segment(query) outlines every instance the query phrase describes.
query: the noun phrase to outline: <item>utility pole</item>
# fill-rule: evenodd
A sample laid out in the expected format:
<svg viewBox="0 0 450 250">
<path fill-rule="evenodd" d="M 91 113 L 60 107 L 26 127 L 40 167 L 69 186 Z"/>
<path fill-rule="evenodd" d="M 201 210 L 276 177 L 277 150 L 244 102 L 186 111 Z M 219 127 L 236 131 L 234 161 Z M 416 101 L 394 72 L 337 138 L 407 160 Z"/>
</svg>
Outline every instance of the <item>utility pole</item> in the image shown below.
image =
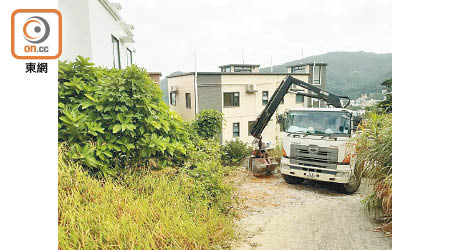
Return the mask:
<svg viewBox="0 0 450 250">
<path fill-rule="evenodd" d="M 301 51 L 301 62 L 303 65 L 303 48 Z"/>
<path fill-rule="evenodd" d="M 196 115 L 198 112 L 198 83 L 197 78 L 198 80 L 197 70 L 197 66 L 196 53 L 194 53 L 194 65 L 195 69 L 194 78 L 194 97 L 195 101 L 194 108 L 195 109 L 194 111 Z"/>
<path fill-rule="evenodd" d="M 246 64 L 244 62 L 244 53 L 242 48 L 241 54 L 242 60 L 242 64 Z"/>
</svg>

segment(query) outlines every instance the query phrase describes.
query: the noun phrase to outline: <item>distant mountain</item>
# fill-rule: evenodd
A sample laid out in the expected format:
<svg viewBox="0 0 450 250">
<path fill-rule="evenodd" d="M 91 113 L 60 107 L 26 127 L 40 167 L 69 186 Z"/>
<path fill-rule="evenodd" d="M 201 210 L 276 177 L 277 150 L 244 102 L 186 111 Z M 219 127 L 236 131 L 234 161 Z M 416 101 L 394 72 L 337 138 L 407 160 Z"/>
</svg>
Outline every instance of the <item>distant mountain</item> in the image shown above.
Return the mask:
<svg viewBox="0 0 450 250">
<path fill-rule="evenodd" d="M 392 77 L 392 53 L 381 54 L 359 51 L 361 52 L 331 52 L 324 54 L 308 57 L 303 59 L 304 63 L 317 62 L 323 62 L 328 63 L 326 74 L 326 89 L 335 93 L 348 96 L 353 99 L 357 98 L 364 93 L 380 93 L 382 88 L 380 84 L 385 80 Z M 301 63 L 302 60 L 297 60 L 273 66 L 273 71 L 282 73 L 287 71 L 287 66 Z M 261 68 L 259 72 L 270 72 L 270 67 L 265 68 Z"/>
</svg>

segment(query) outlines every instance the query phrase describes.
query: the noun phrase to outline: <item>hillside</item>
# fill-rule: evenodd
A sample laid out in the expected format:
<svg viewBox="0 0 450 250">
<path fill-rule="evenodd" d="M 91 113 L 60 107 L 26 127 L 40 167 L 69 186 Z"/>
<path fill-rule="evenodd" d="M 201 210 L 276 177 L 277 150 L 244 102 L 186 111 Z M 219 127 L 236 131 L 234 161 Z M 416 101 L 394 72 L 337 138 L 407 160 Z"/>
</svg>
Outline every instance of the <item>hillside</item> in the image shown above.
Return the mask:
<svg viewBox="0 0 450 250">
<path fill-rule="evenodd" d="M 380 83 L 385 80 L 392 77 L 392 53 L 380 54 L 359 51 L 361 52 L 330 52 L 325 54 L 304 58 L 303 63 L 316 62 L 328 62 L 327 71 L 326 89 L 341 95 L 346 95 L 353 99 L 357 98 L 364 93 L 381 93 L 381 88 Z M 273 66 L 273 72 L 287 72 L 286 66 L 301 63 L 301 60 L 296 60 L 279 65 Z M 270 67 L 265 68 L 261 68 L 259 72 L 270 72 Z"/>
</svg>

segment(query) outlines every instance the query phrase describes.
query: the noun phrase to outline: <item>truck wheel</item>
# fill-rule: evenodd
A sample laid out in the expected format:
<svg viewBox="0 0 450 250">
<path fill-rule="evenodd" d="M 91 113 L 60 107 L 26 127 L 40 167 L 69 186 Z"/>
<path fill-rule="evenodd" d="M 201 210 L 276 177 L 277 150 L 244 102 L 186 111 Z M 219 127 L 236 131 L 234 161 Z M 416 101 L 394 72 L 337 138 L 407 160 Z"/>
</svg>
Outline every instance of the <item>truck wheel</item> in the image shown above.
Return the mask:
<svg viewBox="0 0 450 250">
<path fill-rule="evenodd" d="M 357 176 L 353 175 L 350 178 L 350 179 L 349 183 L 345 184 L 341 184 L 341 191 L 346 194 L 352 194 L 356 192 L 359 188 L 361 183 L 361 179 L 356 177 Z"/>
<path fill-rule="evenodd" d="M 293 176 L 282 174 L 283 179 L 289 184 L 299 184 L 303 182 L 305 180 L 302 178 Z"/>
</svg>

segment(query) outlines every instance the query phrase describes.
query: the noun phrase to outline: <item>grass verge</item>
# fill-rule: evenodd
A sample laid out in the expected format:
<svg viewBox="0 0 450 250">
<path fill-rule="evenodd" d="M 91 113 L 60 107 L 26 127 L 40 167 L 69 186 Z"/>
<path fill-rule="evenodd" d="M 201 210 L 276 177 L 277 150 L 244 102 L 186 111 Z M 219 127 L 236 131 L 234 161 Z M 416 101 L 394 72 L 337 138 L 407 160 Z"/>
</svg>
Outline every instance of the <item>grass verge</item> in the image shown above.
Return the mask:
<svg viewBox="0 0 450 250">
<path fill-rule="evenodd" d="M 225 209 L 231 200 L 230 192 L 221 192 L 220 197 L 214 197 L 214 203 L 204 190 L 205 186 L 210 187 L 211 183 L 205 185 L 202 180 L 196 179 L 188 174 L 169 168 L 157 171 L 141 170 L 127 171 L 115 179 L 107 178 L 99 180 L 91 176 L 79 166 L 66 158 L 60 149 L 58 169 L 58 195 L 59 201 L 58 218 L 59 232 L 58 236 L 60 249 L 215 249 L 227 247 L 233 235 L 232 215 Z M 222 190 L 231 188 L 219 180 L 213 185 L 220 185 Z"/>
</svg>

